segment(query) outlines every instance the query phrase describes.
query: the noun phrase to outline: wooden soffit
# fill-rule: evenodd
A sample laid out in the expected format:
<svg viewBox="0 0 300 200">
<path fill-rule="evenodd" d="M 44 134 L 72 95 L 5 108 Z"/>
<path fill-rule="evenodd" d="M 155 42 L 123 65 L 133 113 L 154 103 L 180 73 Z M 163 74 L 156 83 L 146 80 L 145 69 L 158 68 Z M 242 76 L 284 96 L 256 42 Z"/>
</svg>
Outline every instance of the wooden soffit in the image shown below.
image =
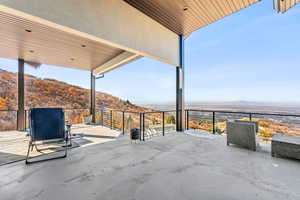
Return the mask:
<svg viewBox="0 0 300 200">
<path fill-rule="evenodd" d="M 199 29 L 210 24 L 219 20 L 240 10 L 260 1 L 261 0 L 123 0 L 144 13 L 179 35 L 184 35 L 186 36 Z"/>
<path fill-rule="evenodd" d="M 300 2 L 300 0 L 274 0 L 274 7 L 278 13 L 284 13 L 288 10 L 296 5 L 296 4 Z"/>
</svg>

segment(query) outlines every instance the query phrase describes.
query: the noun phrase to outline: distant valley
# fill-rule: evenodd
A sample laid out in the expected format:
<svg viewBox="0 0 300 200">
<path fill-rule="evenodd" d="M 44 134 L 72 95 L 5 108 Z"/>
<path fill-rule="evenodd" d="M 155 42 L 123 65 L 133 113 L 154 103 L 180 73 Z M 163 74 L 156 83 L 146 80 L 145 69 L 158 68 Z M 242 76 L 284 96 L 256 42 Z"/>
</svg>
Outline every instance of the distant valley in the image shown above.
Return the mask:
<svg viewBox="0 0 300 200">
<path fill-rule="evenodd" d="M 219 101 L 221 102 L 200 102 L 186 103 L 186 108 L 190 109 L 211 110 L 235 111 L 248 112 L 252 112 L 275 113 L 283 113 L 296 114 L 300 114 L 300 101 L 299 104 L 295 103 L 285 103 L 263 102 L 237 101 L 227 102 L 223 102 Z M 141 103 L 140 106 L 147 107 L 152 109 L 163 110 L 174 110 L 175 108 L 175 103 Z"/>
</svg>

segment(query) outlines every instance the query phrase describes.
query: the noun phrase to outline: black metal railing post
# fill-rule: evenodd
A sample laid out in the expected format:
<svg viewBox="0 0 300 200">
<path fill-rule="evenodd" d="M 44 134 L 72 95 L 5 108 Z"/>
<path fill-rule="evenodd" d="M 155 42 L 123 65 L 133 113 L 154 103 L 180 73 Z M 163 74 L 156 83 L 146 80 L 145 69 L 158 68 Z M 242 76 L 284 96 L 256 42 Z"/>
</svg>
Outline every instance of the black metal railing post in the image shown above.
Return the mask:
<svg viewBox="0 0 300 200">
<path fill-rule="evenodd" d="M 189 110 L 186 110 L 186 129 L 189 130 Z"/>
<path fill-rule="evenodd" d="M 215 128 L 215 112 L 213 112 L 213 133 L 214 135 L 216 131 Z"/>
<path fill-rule="evenodd" d="M 185 129 L 187 129 L 187 110 L 184 111 L 185 115 Z"/>
<path fill-rule="evenodd" d="M 16 130 L 18 130 L 19 124 L 19 120 L 17 118 L 16 123 L 16 128 L 17 126 Z M 17 117 L 19 115 L 19 111 L 17 110 L 16 109 Z"/>
<path fill-rule="evenodd" d="M 101 112 L 101 125 L 104 126 L 104 112 L 102 108 L 100 112 Z"/>
<path fill-rule="evenodd" d="M 110 128 L 113 129 L 113 112 L 114 111 L 110 110 Z"/>
<path fill-rule="evenodd" d="M 122 128 L 123 136 L 125 133 L 125 113 L 126 112 L 122 111 Z"/>
<path fill-rule="evenodd" d="M 142 114 L 141 112 L 139 118 L 140 116 L 140 135 L 139 133 L 140 137 L 139 139 L 140 139 L 141 142 L 142 127 Z"/>
<path fill-rule="evenodd" d="M 24 123 L 25 131 L 27 130 L 27 110 L 25 110 L 24 113 L 25 117 L 24 115 L 24 121 L 25 125 Z"/>
<path fill-rule="evenodd" d="M 184 117 L 185 121 L 184 122 L 184 127 L 186 131 L 186 110 L 184 110 Z"/>
<path fill-rule="evenodd" d="M 143 141 L 145 141 L 145 113 L 143 113 L 142 116 L 142 120 L 143 120 L 142 124 L 143 124 L 142 128 L 143 136 Z"/>
<path fill-rule="evenodd" d="M 165 135 L 165 112 L 162 112 L 162 131 L 164 137 Z"/>
</svg>

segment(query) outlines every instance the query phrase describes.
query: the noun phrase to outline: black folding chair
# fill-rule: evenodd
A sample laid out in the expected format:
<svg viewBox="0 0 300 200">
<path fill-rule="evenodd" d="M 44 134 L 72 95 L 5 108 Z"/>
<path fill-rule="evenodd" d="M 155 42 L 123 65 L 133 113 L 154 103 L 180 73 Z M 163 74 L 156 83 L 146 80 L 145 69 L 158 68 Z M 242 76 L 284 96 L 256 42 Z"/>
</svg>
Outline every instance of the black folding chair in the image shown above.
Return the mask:
<svg viewBox="0 0 300 200">
<path fill-rule="evenodd" d="M 48 160 L 63 158 L 67 156 L 67 152 L 69 136 L 68 130 L 65 130 L 65 123 L 64 110 L 61 108 L 34 108 L 29 110 L 30 124 L 30 138 L 26 160 L 26 164 Z M 64 149 L 64 153 L 62 156 L 49 158 L 41 160 L 41 159 L 34 161 L 28 161 L 33 158 L 29 156 L 30 152 L 33 151 L 33 147 L 35 147 L 37 151 L 42 153 L 42 151 L 47 149 L 39 149 L 38 146 L 40 143 L 45 144 L 55 143 L 59 143 L 63 145 Z"/>
</svg>

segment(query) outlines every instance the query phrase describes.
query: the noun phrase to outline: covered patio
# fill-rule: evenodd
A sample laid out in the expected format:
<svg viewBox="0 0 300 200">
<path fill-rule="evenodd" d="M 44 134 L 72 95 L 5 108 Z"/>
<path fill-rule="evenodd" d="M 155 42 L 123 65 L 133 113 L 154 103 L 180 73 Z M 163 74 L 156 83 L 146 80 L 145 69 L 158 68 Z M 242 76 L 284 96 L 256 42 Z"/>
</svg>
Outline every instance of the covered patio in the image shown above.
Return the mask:
<svg viewBox="0 0 300 200">
<path fill-rule="evenodd" d="M 198 0 L 192 1 L 150 1 L 146 0 L 134 1 L 127 0 L 95 1 L 83 1 L 77 0 L 72 3 L 66 0 L 46 0 L 42 1 L 30 0 L 25 0 L 21 2 L 17 0 L 0 0 L 0 34 L 2 38 L 1 43 L 0 56 L 5 58 L 18 59 L 19 63 L 18 68 L 18 130 L 25 130 L 25 111 L 24 68 L 25 64 L 36 67 L 45 64 L 84 70 L 91 72 L 90 97 L 90 113 L 95 121 L 96 108 L 95 95 L 96 80 L 106 73 L 142 57 L 149 57 L 176 67 L 176 123 L 177 131 L 185 130 L 184 113 L 184 40 L 195 31 L 252 5 L 260 0 L 247 0 L 227 1 L 219 0 L 215 2 Z"/>
<path fill-rule="evenodd" d="M 77 0 L 72 3 L 66 0 L 46 0 L 42 1 L 30 0 L 25 0 L 21 2 L 17 0 L 0 0 L 0 30 L 1 42 L 0 57 L 18 59 L 18 93 L 17 126 L 20 131 L 25 130 L 25 101 L 24 70 L 25 64 L 30 65 L 36 68 L 44 64 L 83 70 L 91 72 L 90 81 L 90 112 L 94 123 L 96 112 L 96 100 L 95 96 L 96 80 L 108 72 L 143 57 L 149 57 L 176 67 L 176 123 L 177 131 L 185 130 L 184 73 L 184 41 L 195 31 L 259 2 L 261 0 L 243 0 L 229 1 L 219 0 L 215 1 L 197 0 L 190 1 L 178 0 L 155 1 L 145 0 L 133 1 L 129 0 L 93 1 L 83 1 Z M 300 0 L 274 0 L 274 9 L 282 14 L 297 4 Z"/>
<path fill-rule="evenodd" d="M 1 43 L 0 56 L 19 60 L 18 86 L 18 130 L 25 131 L 24 67 L 26 63 L 33 66 L 44 64 L 54 65 L 89 71 L 91 76 L 90 114 L 94 123 L 96 114 L 95 87 L 97 78 L 114 69 L 144 56 L 158 60 L 176 67 L 176 131 L 169 133 L 164 137 L 154 137 L 144 142 L 132 145 L 126 135 L 101 144 L 88 145 L 84 148 L 73 148 L 65 159 L 55 160 L 28 165 L 21 162 L 0 166 L 0 199 L 6 200 L 21 199 L 139 199 L 252 199 L 299 199 L 300 174 L 298 161 L 270 157 L 269 153 L 262 151 L 254 152 L 236 147 L 226 147 L 226 136 L 192 132 L 186 129 L 184 91 L 184 40 L 195 31 L 254 4 L 260 0 L 217 0 L 213 1 L 203 0 L 186 1 L 182 0 L 153 1 L 149 0 L 109 0 L 89 1 L 75 0 L 71 3 L 67 0 L 0 0 L 0 27 Z M 274 4 L 278 12 L 284 12 L 298 2 L 277 0 Z M 86 137 L 98 138 L 92 134 Z M 110 137 L 108 130 L 102 129 Z M 102 127 L 96 127 L 98 132 Z"/>
<path fill-rule="evenodd" d="M 138 144 L 130 144 L 128 137 L 121 137 L 114 141 L 82 148 L 72 149 L 68 158 L 59 160 L 40 163 L 26 167 L 23 162 L 2 166 L 0 172 L 0 187 L 1 199 L 9 200 L 16 199 L 24 200 L 29 199 L 124 199 L 168 199 L 172 200 L 191 199 L 275 199 L 300 199 L 300 194 L 299 190 L 300 180 L 299 162 L 285 159 L 274 158 L 267 154 L 260 152 L 254 152 L 234 147 L 227 147 L 225 137 L 212 135 L 208 136 L 200 133 L 196 136 L 174 132 L 162 137 L 156 137 L 146 143 Z"/>
</svg>

